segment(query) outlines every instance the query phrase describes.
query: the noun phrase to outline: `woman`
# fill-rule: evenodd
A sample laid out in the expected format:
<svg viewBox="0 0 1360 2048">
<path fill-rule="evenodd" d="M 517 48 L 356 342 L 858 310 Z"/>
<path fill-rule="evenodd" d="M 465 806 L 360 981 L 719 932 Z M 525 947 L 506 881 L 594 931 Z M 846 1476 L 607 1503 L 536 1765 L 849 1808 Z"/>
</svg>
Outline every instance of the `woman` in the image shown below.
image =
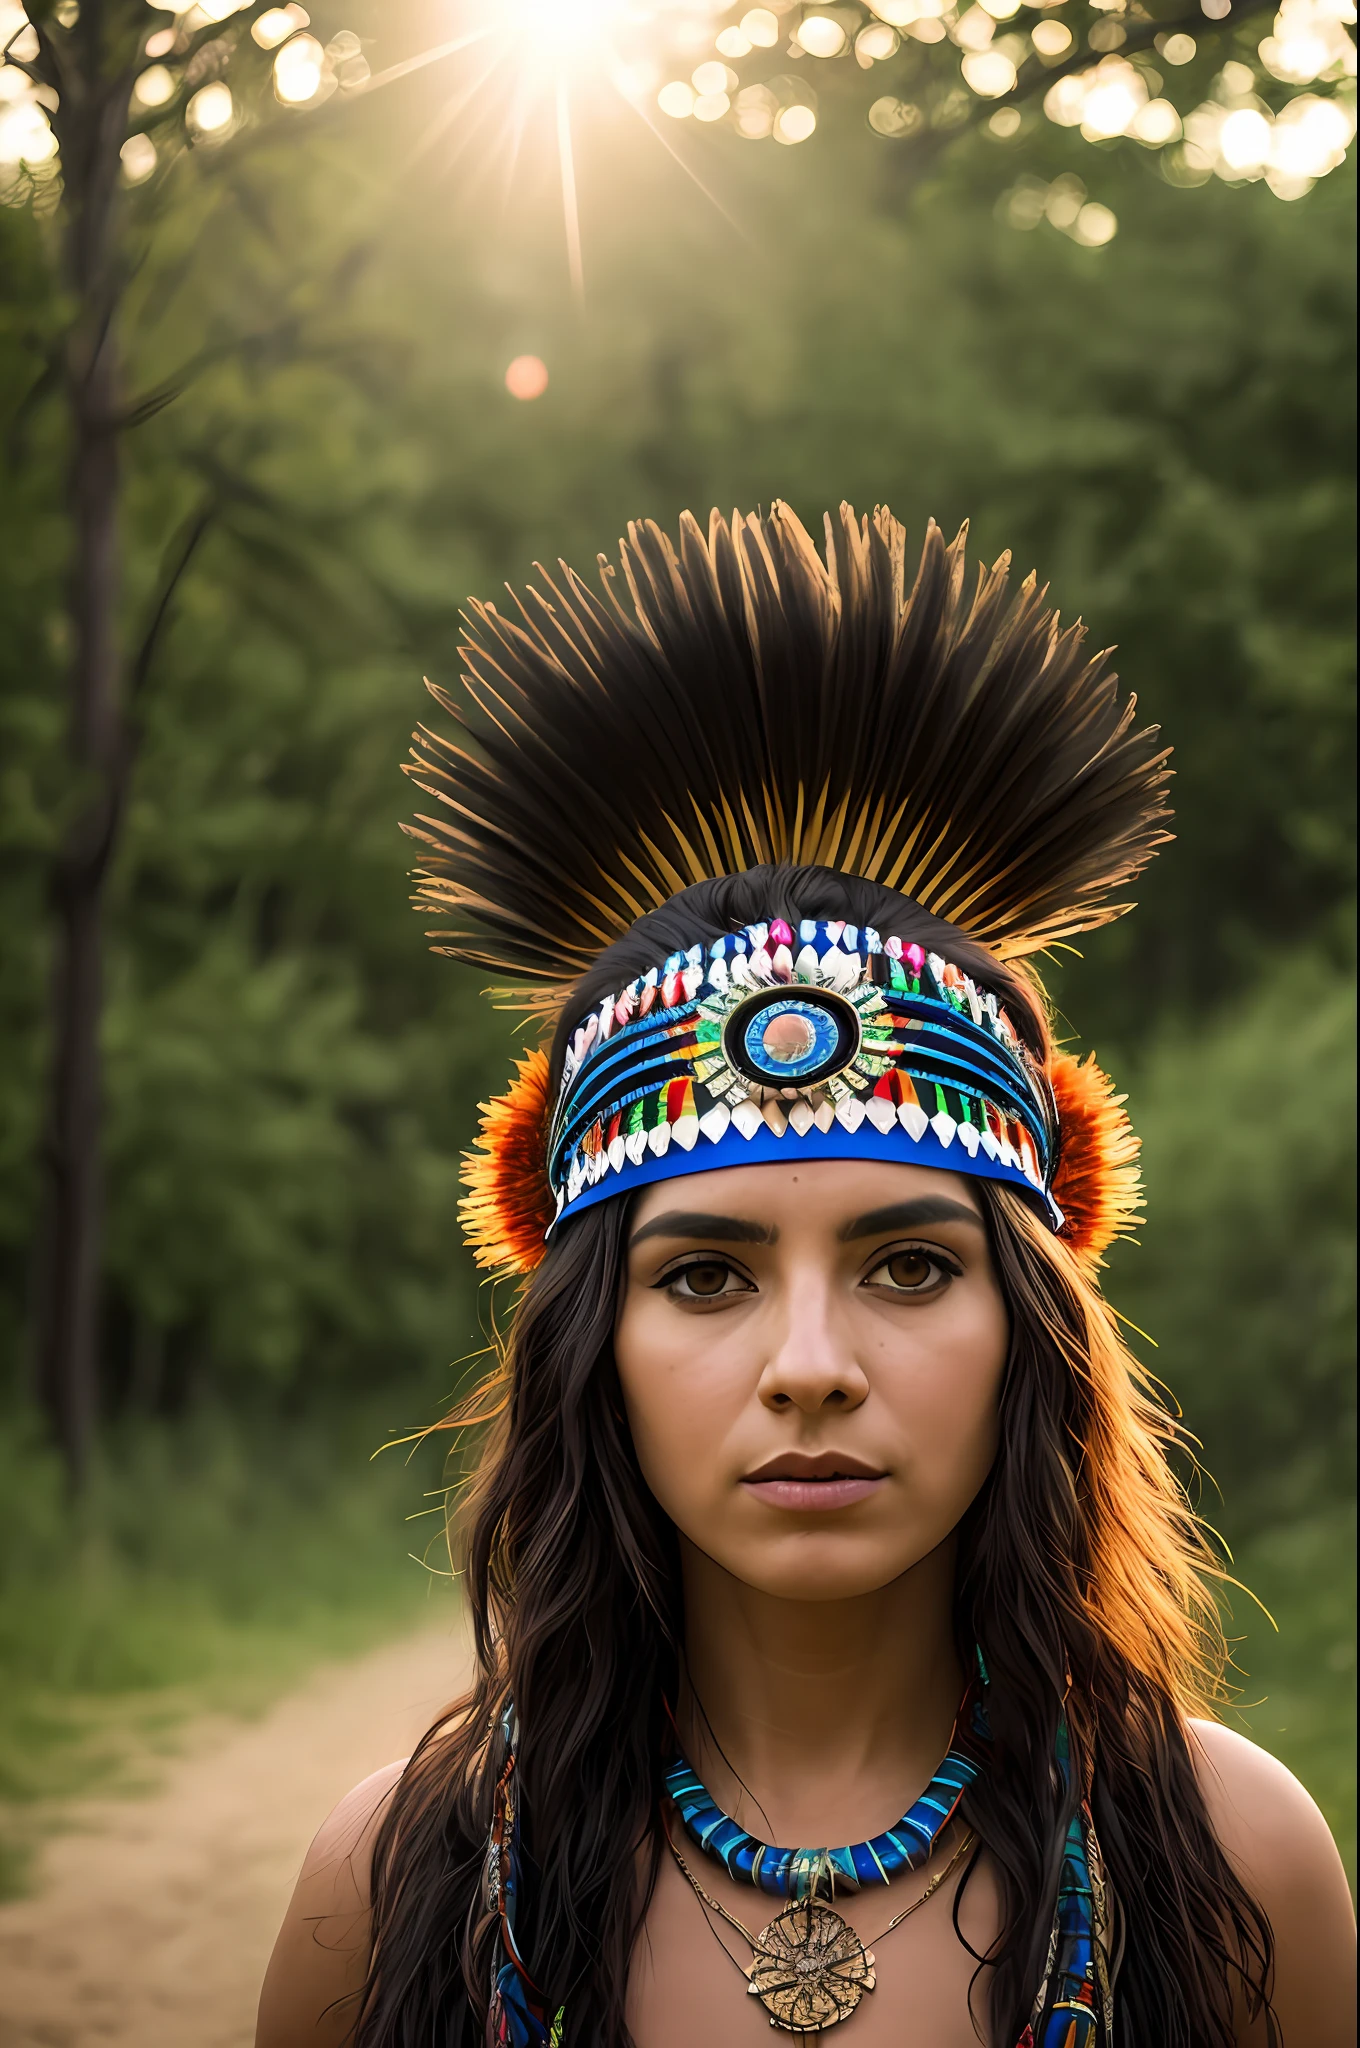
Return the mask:
<svg viewBox="0 0 1360 2048">
<path fill-rule="evenodd" d="M 828 2035 L 852 2048 L 1336 2045 L 1350 2039 L 1350 1896 L 1324 1822 L 1287 1771 L 1210 1718 L 1225 1662 L 1203 1543 L 1164 1457 L 1170 1434 L 1096 1289 L 1101 1254 L 1138 1209 L 1135 1144 L 1103 1074 L 1058 1049 L 1030 954 L 1120 914 L 1111 899 L 1163 839 L 1165 754 L 1029 580 L 1009 599 L 1004 561 L 965 592 L 963 547 L 930 530 L 908 593 L 902 529 L 886 513 L 828 521 L 825 562 L 786 507 L 765 517 L 683 524 L 678 553 L 653 526 L 632 528 L 600 601 L 572 574 L 523 600 L 519 622 L 475 608 L 454 740 L 420 734 L 413 773 L 440 808 L 417 832 L 435 852 L 419 898 L 459 921 L 446 949 L 530 985 L 554 1035 L 486 1114 L 465 1217 L 481 1264 L 527 1277 L 483 1417 L 492 1414 L 464 1520 L 475 1681 L 409 1759 L 360 1786 L 321 1829 L 279 1938 L 261 2003 L 260 2047 L 467 2048 L 481 2041 L 656 2048 Z"/>
</svg>

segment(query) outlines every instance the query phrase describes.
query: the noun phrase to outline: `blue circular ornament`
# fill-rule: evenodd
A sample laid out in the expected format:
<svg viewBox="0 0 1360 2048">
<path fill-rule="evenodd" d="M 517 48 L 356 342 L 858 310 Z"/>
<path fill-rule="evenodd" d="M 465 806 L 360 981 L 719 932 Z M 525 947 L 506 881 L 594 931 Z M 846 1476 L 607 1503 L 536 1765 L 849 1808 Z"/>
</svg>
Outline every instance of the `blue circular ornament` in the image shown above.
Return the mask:
<svg viewBox="0 0 1360 2048">
<path fill-rule="evenodd" d="M 814 989 L 795 994 L 776 989 L 743 1000 L 729 1020 L 724 1036 L 724 1048 L 729 1061 L 748 1079 L 767 1087 L 796 1088 L 808 1087 L 843 1069 L 854 1057 L 860 1042 L 859 1019 L 852 1005 L 833 993 Z"/>
</svg>

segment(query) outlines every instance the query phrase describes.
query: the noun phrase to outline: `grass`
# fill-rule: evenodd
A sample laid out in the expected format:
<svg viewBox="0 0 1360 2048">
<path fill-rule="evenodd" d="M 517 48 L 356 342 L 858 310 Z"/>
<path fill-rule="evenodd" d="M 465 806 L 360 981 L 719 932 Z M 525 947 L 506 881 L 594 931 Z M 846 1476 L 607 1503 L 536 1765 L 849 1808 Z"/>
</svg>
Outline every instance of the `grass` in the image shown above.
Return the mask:
<svg viewBox="0 0 1360 2048">
<path fill-rule="evenodd" d="M 369 1462 L 385 1431 L 372 1414 L 342 1428 L 303 1421 L 286 1440 L 275 1421 L 268 1439 L 253 1442 L 242 1422 L 204 1416 L 176 1432 L 142 1429 L 113 1439 L 82 1503 L 67 1505 L 59 1472 L 29 1427 L 14 1420 L 0 1432 L 0 1874 L 0 1897 L 23 1890 L 32 1851 L 63 1799 L 97 1790 L 134 1789 L 188 1718 L 208 1710 L 254 1714 L 321 1660 L 349 1656 L 417 1624 L 441 1584 L 410 1553 L 441 1563 L 438 1518 L 409 1520 L 434 1504 L 423 1493 L 439 1483 L 439 1448 L 431 1445 L 409 1464 L 400 1450 Z"/>
</svg>

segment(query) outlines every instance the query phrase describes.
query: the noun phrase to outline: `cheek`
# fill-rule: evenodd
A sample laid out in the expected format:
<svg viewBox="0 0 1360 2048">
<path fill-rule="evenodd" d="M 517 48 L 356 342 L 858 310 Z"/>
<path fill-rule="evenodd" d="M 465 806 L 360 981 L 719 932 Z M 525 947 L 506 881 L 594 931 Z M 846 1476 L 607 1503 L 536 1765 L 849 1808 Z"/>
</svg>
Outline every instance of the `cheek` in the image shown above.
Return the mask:
<svg viewBox="0 0 1360 2048">
<path fill-rule="evenodd" d="M 722 1316 L 679 1318 L 647 1290 L 626 1297 L 615 1331 L 615 1358 L 630 1431 L 644 1479 L 666 1514 L 686 1533 L 712 1513 L 725 1489 L 724 1447 L 753 1394 L 749 1374 L 723 1341 Z"/>
<path fill-rule="evenodd" d="M 999 1297 L 989 1292 L 964 1300 L 893 1358 L 885 1355 L 875 1381 L 904 1447 L 909 1494 L 932 1521 L 940 1523 L 941 1536 L 961 1518 L 990 1472 L 998 1446 L 1000 1393 L 1009 1347 L 1008 1321 Z M 888 1339 L 885 1354 L 894 1349 Z"/>
</svg>

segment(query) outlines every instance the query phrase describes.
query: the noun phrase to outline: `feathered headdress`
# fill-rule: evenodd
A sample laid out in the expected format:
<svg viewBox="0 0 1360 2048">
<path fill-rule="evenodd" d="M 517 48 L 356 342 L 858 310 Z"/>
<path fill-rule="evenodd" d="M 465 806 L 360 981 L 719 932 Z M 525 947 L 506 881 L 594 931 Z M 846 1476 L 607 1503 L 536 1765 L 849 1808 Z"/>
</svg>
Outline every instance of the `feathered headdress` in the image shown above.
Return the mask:
<svg viewBox="0 0 1360 2048">
<path fill-rule="evenodd" d="M 567 988 L 642 916 L 693 883 L 782 861 L 833 868 L 893 888 L 1008 960 L 1109 922 L 1131 906 L 1117 897 L 1165 839 L 1167 756 L 1076 623 L 1064 629 L 1031 575 L 1012 593 L 1006 556 L 966 589 L 965 530 L 949 546 L 932 523 L 909 591 L 904 530 L 887 511 L 827 519 L 824 559 L 792 511 L 777 503 L 767 516 L 682 518 L 678 550 L 654 523 L 630 525 L 617 570 L 601 556 L 598 596 L 568 567 L 515 600 L 517 617 L 477 603 L 466 623 L 462 695 L 430 686 L 456 733 L 419 730 L 408 771 L 438 807 L 408 828 L 429 850 L 415 900 L 453 925 L 430 934 L 441 950 L 507 975 L 554 1015 Z M 743 1159 L 784 1135 L 760 1098 L 803 1096 L 813 1119 L 803 1141 L 844 1146 L 888 1082 L 866 1049 L 865 1031 L 933 1031 L 944 1064 L 924 1075 L 888 1052 L 917 1097 L 927 1083 L 924 1122 L 951 1154 L 954 1131 L 976 1133 L 972 1170 L 1028 1180 L 1062 1208 L 1049 1159 L 1070 1191 L 1065 1235 L 1092 1258 L 1129 1216 L 1132 1136 L 1090 1067 L 1040 1076 L 1002 1073 L 1008 1027 L 977 1012 L 980 991 L 902 966 L 873 934 L 820 925 L 784 940 L 757 926 L 711 963 L 680 954 L 605 1004 L 590 1044 L 578 1029 L 554 1112 L 538 1069 L 490 1111 L 466 1216 L 483 1262 L 526 1267 L 532 1237 L 566 1207 L 681 1168 L 725 1163 L 705 1148 L 739 1127 L 739 1088 L 761 1107 L 765 1132 L 747 1131 Z M 821 1068 L 762 1066 L 777 989 L 782 1044 L 820 1046 Z M 894 1101 L 895 1135 L 912 1138 L 913 1106 Z M 1060 1143 L 1048 1124 L 1066 1092 L 1071 1122 Z M 653 1133 L 678 1133 L 669 1166 Z M 528 1156 L 543 1162 L 532 1192 L 522 1179 Z M 626 1043 L 646 1048 L 643 1073 L 625 1057 Z"/>
</svg>

